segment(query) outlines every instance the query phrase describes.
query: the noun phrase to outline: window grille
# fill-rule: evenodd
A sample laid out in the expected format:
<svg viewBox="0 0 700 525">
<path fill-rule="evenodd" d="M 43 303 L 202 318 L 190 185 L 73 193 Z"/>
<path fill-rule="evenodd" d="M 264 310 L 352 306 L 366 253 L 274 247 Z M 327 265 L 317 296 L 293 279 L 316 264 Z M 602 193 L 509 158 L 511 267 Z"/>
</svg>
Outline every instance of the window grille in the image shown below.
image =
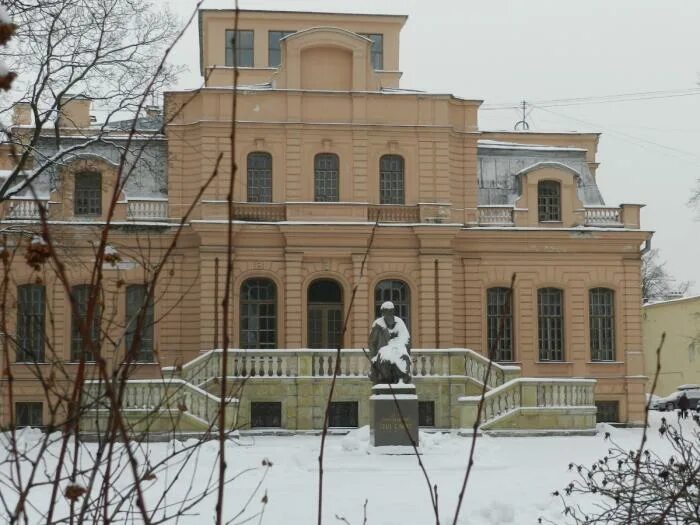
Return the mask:
<svg viewBox="0 0 700 525">
<path fill-rule="evenodd" d="M 250 421 L 253 428 L 260 427 L 281 427 L 281 402 L 251 402 L 251 417 Z"/>
<path fill-rule="evenodd" d="M 254 67 L 254 32 L 251 30 L 225 30 L 226 45 L 225 50 L 225 66 L 248 67 Z M 234 64 L 234 52 L 236 60 Z"/>
<path fill-rule="evenodd" d="M 317 202 L 335 202 L 339 201 L 339 160 L 337 155 L 333 154 L 319 154 L 315 156 L 314 167 L 314 200 Z"/>
<path fill-rule="evenodd" d="M 554 288 L 544 288 L 538 290 L 539 357 L 541 361 L 563 361 L 564 357 L 563 312 L 563 295 L 562 290 Z"/>
<path fill-rule="evenodd" d="M 614 294 L 613 290 L 602 288 L 593 288 L 589 292 L 590 345 L 592 361 L 615 361 L 614 315 Z"/>
<path fill-rule="evenodd" d="M 498 287 L 487 289 L 487 343 L 489 352 L 494 352 L 493 360 L 500 361 L 514 361 L 513 344 L 513 327 L 512 298 L 509 288 Z"/>
<path fill-rule="evenodd" d="M 383 280 L 376 285 L 374 293 L 375 318 L 381 317 L 381 305 L 387 301 L 391 301 L 394 305 L 396 315 L 403 320 L 410 333 L 410 288 L 406 283 L 400 280 Z"/>
<path fill-rule="evenodd" d="M 404 175 L 404 160 L 401 156 L 395 155 L 383 155 L 380 160 L 380 204 L 405 204 Z"/>
<path fill-rule="evenodd" d="M 331 402 L 330 406 L 329 421 L 329 427 L 358 427 L 358 402 Z"/>
<path fill-rule="evenodd" d="M 148 289 L 146 285 L 136 284 L 134 285 L 129 285 L 126 290 L 126 314 L 127 324 L 125 342 L 127 352 L 132 352 L 132 360 L 140 362 L 152 362 L 154 358 L 154 313 L 152 300 L 147 300 Z M 140 322 L 140 327 L 138 340 L 135 347 L 136 332 Z"/>
<path fill-rule="evenodd" d="M 249 153 L 247 160 L 247 202 L 256 202 L 267 203 L 272 202 L 272 158 L 270 154 L 262 152 Z"/>
<path fill-rule="evenodd" d="M 84 172 L 80 173 L 76 173 L 74 181 L 75 185 L 74 198 L 74 215 L 79 216 L 91 215 L 92 216 L 98 216 L 102 214 L 102 178 L 100 173 L 92 172 Z"/>
<path fill-rule="evenodd" d="M 240 347 L 246 349 L 276 348 L 276 284 L 270 279 L 255 278 L 246 280 L 241 286 L 240 301 Z"/>
<path fill-rule="evenodd" d="M 538 184 L 538 219 L 540 222 L 561 221 L 561 198 L 560 183 L 555 181 L 540 181 Z"/>
<path fill-rule="evenodd" d="M 41 285 L 30 284 L 17 286 L 17 293 L 18 297 L 17 306 L 17 362 L 43 362 L 45 358 L 45 287 Z"/>
<path fill-rule="evenodd" d="M 597 409 L 596 418 L 597 423 L 616 423 L 620 422 L 619 413 L 619 401 L 596 401 L 595 404 Z"/>
</svg>

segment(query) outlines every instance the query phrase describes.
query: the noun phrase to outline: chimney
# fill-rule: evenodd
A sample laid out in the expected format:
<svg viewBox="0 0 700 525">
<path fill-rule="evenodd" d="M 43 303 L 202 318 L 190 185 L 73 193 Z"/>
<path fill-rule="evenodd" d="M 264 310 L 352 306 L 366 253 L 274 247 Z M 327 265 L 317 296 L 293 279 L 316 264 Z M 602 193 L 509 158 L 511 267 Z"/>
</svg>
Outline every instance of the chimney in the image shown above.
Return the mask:
<svg viewBox="0 0 700 525">
<path fill-rule="evenodd" d="M 12 121 L 14 125 L 25 126 L 30 126 L 32 121 L 31 110 L 31 105 L 27 102 L 18 102 L 15 106 L 13 112 Z"/>
<path fill-rule="evenodd" d="M 65 94 L 61 100 L 61 108 L 59 116 L 59 127 L 88 128 L 91 122 L 90 115 L 91 99 L 83 95 Z"/>
</svg>

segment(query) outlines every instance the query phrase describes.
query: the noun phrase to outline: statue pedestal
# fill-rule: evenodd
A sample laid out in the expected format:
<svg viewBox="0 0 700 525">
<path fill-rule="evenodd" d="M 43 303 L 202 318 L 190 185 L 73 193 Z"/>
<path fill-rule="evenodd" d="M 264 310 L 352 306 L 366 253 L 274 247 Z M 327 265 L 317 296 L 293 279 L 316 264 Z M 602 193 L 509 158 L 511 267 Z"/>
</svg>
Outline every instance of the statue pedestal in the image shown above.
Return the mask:
<svg viewBox="0 0 700 525">
<path fill-rule="evenodd" d="M 370 444 L 375 447 L 407 447 L 402 453 L 413 453 L 412 442 L 419 446 L 418 425 L 418 403 L 415 384 L 377 384 L 372 387 L 372 394 L 370 398 L 371 411 L 370 426 Z"/>
</svg>

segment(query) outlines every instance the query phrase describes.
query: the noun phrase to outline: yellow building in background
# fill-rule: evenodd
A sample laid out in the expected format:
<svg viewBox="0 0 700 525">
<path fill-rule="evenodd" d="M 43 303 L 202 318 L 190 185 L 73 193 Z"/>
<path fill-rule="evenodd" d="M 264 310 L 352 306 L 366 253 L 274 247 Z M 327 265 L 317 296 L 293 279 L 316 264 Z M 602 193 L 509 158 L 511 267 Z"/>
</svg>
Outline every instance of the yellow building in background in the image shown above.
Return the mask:
<svg viewBox="0 0 700 525">
<path fill-rule="evenodd" d="M 664 396 L 674 392 L 679 385 L 688 384 L 700 384 L 700 296 L 696 296 L 650 303 L 643 306 L 643 336 L 646 372 L 648 379 L 647 391 L 651 391 L 657 364 L 657 351 L 663 332 L 667 335 L 660 354 L 661 369 L 654 395 Z"/>
</svg>

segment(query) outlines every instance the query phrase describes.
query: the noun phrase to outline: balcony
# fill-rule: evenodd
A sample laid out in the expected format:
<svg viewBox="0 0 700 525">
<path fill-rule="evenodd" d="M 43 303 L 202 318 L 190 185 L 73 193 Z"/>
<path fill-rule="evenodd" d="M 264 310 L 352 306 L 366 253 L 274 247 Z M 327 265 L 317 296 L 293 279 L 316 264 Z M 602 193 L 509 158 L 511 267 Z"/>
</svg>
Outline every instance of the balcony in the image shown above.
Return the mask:
<svg viewBox="0 0 700 525">
<path fill-rule="evenodd" d="M 640 212 L 642 205 L 634 204 L 623 204 L 618 207 L 596 206 L 588 206 L 584 208 L 574 210 L 569 220 L 564 216 L 564 222 L 554 225 L 561 227 L 573 227 L 580 226 L 606 228 L 617 228 L 640 229 Z M 477 208 L 478 226 L 487 227 L 532 227 L 540 225 L 536 221 L 536 214 L 534 220 L 528 209 L 518 209 L 510 205 L 484 205 Z"/>
<path fill-rule="evenodd" d="M 40 205 L 48 214 L 48 200 L 37 200 L 26 198 L 12 198 L 4 203 L 4 216 L 6 219 L 23 220 L 39 220 L 40 216 Z"/>
<path fill-rule="evenodd" d="M 168 216 L 168 202 L 167 198 L 154 198 L 150 199 L 130 198 L 127 203 L 127 219 L 135 221 L 158 221 L 167 220 Z"/>
</svg>

